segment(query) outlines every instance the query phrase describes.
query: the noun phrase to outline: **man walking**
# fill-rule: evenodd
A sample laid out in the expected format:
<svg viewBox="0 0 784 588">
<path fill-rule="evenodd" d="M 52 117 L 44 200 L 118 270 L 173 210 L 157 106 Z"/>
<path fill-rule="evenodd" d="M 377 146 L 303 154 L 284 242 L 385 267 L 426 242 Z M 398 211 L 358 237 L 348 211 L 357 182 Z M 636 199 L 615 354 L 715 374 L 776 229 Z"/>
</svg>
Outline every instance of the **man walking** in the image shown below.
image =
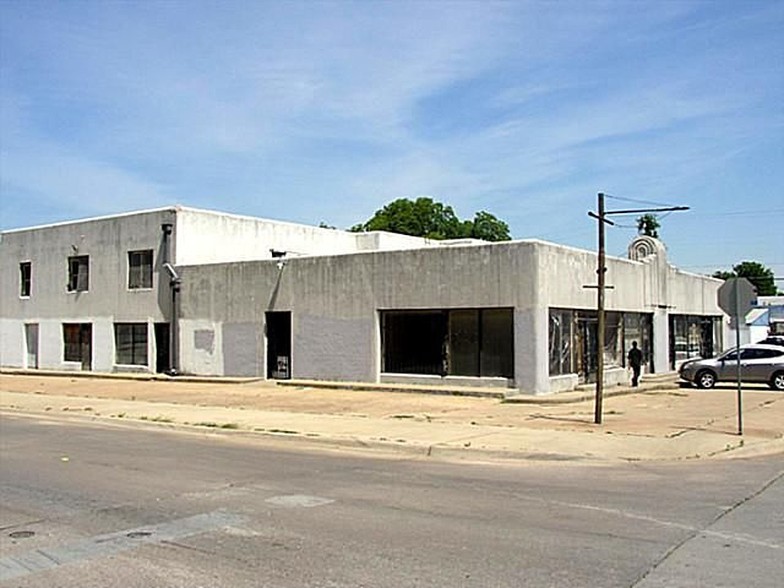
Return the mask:
<svg viewBox="0 0 784 588">
<path fill-rule="evenodd" d="M 637 341 L 632 341 L 632 347 L 628 354 L 628 363 L 633 372 L 632 381 L 632 387 L 637 387 L 638 386 L 643 356 L 641 351 L 637 345 Z"/>
</svg>

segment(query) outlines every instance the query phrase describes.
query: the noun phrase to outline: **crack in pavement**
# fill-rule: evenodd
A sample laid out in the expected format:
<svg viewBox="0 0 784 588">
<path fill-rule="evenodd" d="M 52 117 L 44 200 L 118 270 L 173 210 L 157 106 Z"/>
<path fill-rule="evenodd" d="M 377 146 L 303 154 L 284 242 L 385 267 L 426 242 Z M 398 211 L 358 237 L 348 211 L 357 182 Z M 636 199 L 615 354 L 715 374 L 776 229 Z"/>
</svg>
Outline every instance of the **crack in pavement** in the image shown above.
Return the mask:
<svg viewBox="0 0 784 588">
<path fill-rule="evenodd" d="M 701 535 L 705 535 L 733 539 L 740 542 L 750 543 L 754 545 L 770 547 L 774 549 L 782 549 L 784 546 L 765 542 L 749 540 L 741 535 L 724 534 L 708 530 L 721 520 L 742 506 L 760 495 L 773 485 L 784 477 L 784 471 L 781 471 L 758 489 L 726 509 L 706 525 L 700 528 L 695 528 L 675 523 L 671 524 L 692 531 L 682 540 L 673 545 L 670 549 L 635 580 L 629 587 L 633 588 L 639 585 L 642 581 L 663 564 L 684 546 Z"/>
</svg>

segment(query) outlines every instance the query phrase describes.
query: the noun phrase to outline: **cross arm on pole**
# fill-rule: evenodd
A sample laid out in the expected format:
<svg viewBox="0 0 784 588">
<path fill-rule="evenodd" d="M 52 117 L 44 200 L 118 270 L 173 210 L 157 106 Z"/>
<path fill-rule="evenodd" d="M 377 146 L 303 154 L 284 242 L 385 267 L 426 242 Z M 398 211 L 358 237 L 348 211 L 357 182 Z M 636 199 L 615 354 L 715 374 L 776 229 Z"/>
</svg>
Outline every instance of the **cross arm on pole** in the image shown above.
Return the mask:
<svg viewBox="0 0 784 588">
<path fill-rule="evenodd" d="M 685 211 L 691 209 L 687 206 L 675 206 L 673 207 L 652 208 L 638 209 L 626 209 L 610 211 L 606 211 L 604 215 L 614 215 L 633 214 L 657 212 Z"/>
</svg>

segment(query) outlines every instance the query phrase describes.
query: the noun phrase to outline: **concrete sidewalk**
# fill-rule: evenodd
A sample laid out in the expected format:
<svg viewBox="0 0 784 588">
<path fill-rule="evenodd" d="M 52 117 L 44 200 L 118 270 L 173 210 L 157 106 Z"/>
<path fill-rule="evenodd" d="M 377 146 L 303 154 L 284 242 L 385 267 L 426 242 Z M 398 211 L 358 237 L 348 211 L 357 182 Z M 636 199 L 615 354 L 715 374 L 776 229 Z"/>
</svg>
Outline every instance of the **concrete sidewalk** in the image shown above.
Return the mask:
<svg viewBox="0 0 784 588">
<path fill-rule="evenodd" d="M 523 402 L 504 402 L 491 393 L 480 397 L 427 394 L 417 388 L 396 386 L 405 395 L 375 385 L 371 391 L 354 385 L 327 384 L 329 390 L 304 381 L 285 386 L 263 381 L 166 381 L 137 378 L 114 378 L 1 374 L 0 379 L 0 407 L 6 414 L 25 413 L 111 422 L 157 425 L 210 433 L 255 435 L 262 439 L 283 439 L 313 444 L 401 452 L 415 455 L 465 459 L 672 460 L 737 457 L 784 452 L 784 395 L 758 387 L 744 388 L 744 436 L 737 435 L 736 391 L 732 386 L 706 391 L 679 388 L 671 377 L 646 383 L 638 390 L 616 387 L 609 389 L 604 404 L 604 424 L 594 425 L 592 391 L 586 390 L 543 398 L 526 397 Z"/>
</svg>

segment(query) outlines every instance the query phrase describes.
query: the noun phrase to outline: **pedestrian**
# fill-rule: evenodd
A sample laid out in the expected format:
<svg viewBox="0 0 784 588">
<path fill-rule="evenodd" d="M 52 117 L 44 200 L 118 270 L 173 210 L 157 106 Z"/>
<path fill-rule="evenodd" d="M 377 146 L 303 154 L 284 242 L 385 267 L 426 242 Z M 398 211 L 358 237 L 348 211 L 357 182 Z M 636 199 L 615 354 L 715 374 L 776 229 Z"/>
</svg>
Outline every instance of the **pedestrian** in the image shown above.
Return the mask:
<svg viewBox="0 0 784 588">
<path fill-rule="evenodd" d="M 632 380 L 632 386 L 637 387 L 638 386 L 642 363 L 643 356 L 641 351 L 637 345 L 637 341 L 632 341 L 632 347 L 629 351 L 628 356 L 628 363 L 631 368 L 633 373 Z"/>
</svg>

